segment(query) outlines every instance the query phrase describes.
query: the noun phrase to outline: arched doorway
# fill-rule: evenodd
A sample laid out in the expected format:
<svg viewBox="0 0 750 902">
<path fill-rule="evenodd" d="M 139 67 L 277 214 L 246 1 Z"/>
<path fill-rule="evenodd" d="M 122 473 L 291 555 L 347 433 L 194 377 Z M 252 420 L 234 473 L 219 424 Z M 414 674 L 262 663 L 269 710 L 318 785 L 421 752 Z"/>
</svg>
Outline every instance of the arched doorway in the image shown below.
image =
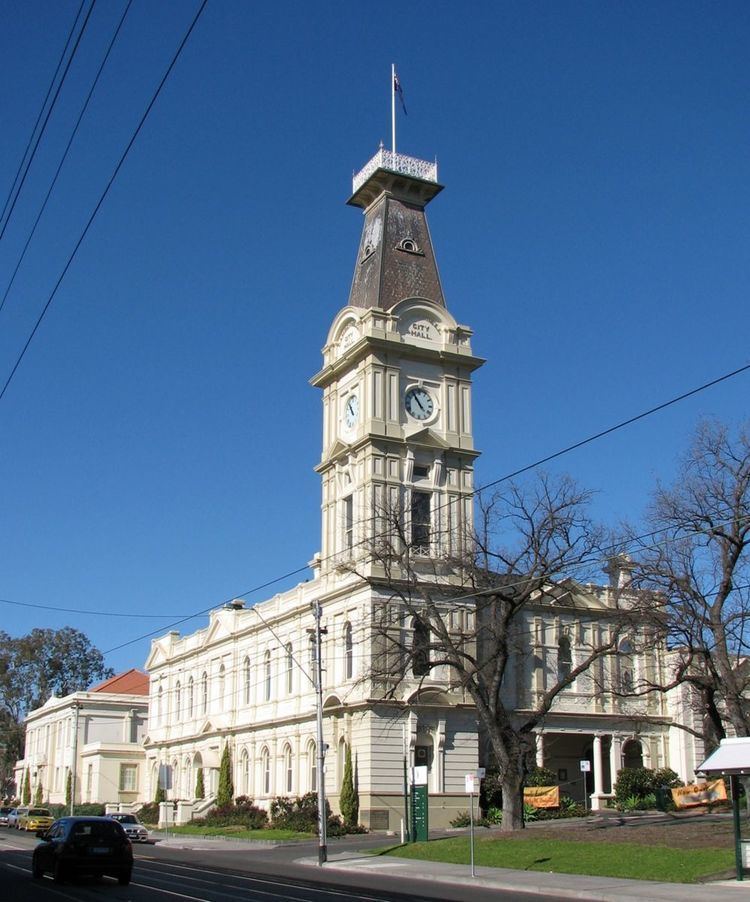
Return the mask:
<svg viewBox="0 0 750 902">
<path fill-rule="evenodd" d="M 623 747 L 623 766 L 626 768 L 643 768 L 643 755 L 641 741 L 634 739 L 628 739 Z"/>
</svg>

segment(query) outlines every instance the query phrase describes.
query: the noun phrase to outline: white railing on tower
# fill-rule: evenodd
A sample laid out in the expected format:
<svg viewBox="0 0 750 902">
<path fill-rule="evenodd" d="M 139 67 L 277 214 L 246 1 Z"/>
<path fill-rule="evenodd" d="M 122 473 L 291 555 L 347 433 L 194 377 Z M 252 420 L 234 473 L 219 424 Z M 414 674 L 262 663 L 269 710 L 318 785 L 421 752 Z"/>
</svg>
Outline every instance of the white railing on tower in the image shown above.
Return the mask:
<svg viewBox="0 0 750 902">
<path fill-rule="evenodd" d="M 430 162 L 380 148 L 370 161 L 353 177 L 353 192 L 355 193 L 378 168 L 380 168 L 429 181 L 438 182 L 437 162 Z"/>
</svg>

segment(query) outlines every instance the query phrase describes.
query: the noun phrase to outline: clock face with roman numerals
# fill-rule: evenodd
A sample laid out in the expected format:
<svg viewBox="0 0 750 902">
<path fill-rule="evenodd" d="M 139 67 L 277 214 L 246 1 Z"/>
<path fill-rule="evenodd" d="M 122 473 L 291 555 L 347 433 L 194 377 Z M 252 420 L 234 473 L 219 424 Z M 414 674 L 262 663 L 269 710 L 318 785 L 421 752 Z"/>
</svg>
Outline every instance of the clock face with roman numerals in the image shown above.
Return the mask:
<svg viewBox="0 0 750 902">
<path fill-rule="evenodd" d="M 359 404 L 357 394 L 351 394 L 346 401 L 344 412 L 344 423 L 347 429 L 352 429 L 358 419 L 358 412 Z"/>
<path fill-rule="evenodd" d="M 404 400 L 407 413 L 413 418 L 421 421 L 426 420 L 431 417 L 434 411 L 434 402 L 430 393 L 425 389 L 421 387 L 415 387 L 408 390 Z"/>
</svg>

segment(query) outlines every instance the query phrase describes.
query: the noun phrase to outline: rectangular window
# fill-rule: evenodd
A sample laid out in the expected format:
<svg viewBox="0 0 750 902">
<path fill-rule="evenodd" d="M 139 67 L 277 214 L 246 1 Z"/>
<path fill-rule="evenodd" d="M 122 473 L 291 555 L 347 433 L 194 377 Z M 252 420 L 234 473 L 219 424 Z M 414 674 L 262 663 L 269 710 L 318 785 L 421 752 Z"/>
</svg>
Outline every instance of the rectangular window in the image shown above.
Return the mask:
<svg viewBox="0 0 750 902">
<path fill-rule="evenodd" d="M 429 548 L 430 536 L 431 494 L 426 492 L 412 491 L 411 508 L 412 544 L 415 550 L 426 552 Z"/>
<path fill-rule="evenodd" d="M 120 778 L 119 785 L 120 791 L 129 792 L 135 792 L 137 789 L 137 765 L 127 764 L 121 764 L 120 769 Z"/>
<path fill-rule="evenodd" d="M 344 551 L 352 551 L 354 544 L 354 530 L 353 507 L 353 497 L 349 496 L 343 499 L 344 509 Z"/>
</svg>

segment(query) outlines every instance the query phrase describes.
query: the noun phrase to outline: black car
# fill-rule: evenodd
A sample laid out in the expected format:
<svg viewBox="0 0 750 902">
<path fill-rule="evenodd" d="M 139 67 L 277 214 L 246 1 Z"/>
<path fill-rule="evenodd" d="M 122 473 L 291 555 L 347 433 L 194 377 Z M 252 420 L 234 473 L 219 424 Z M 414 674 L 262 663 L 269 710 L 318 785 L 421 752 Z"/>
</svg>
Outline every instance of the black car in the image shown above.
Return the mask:
<svg viewBox="0 0 750 902">
<path fill-rule="evenodd" d="M 82 874 L 98 877 L 105 875 L 116 877 L 121 885 L 130 883 L 133 864 L 132 845 L 121 825 L 108 817 L 67 817 L 56 820 L 49 829 L 37 831 L 37 836 L 42 840 L 33 851 L 32 874 L 35 879 L 41 879 L 46 872 L 52 873 L 58 883 Z"/>
</svg>

